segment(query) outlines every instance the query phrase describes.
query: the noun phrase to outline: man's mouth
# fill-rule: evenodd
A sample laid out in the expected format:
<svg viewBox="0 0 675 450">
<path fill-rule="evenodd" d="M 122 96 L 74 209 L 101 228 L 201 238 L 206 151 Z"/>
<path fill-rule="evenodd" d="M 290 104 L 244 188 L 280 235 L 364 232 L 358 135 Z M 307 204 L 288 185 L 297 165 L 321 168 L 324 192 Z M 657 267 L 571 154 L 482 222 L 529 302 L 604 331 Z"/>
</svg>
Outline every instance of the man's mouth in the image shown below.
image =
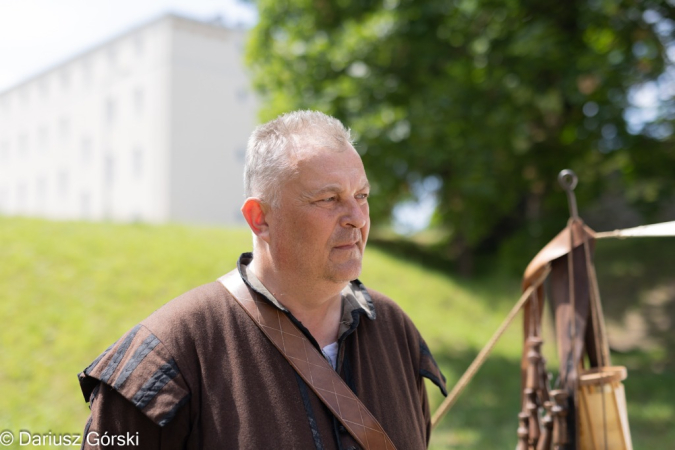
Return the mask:
<svg viewBox="0 0 675 450">
<path fill-rule="evenodd" d="M 350 250 L 356 248 L 357 248 L 358 241 L 356 242 L 355 242 L 334 246 L 335 249 L 342 250 Z"/>
</svg>

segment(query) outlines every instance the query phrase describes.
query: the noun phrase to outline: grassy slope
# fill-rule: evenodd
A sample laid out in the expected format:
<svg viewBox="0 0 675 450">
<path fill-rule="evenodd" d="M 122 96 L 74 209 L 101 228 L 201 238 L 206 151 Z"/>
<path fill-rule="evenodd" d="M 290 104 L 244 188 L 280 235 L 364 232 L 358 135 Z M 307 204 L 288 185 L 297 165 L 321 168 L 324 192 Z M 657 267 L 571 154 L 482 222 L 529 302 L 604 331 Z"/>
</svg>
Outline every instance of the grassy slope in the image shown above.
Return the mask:
<svg viewBox="0 0 675 450">
<path fill-rule="evenodd" d="M 0 393 L 0 430 L 65 433 L 81 432 L 88 413 L 75 377 L 91 360 L 129 328 L 165 302 L 196 285 L 206 283 L 232 268 L 238 254 L 251 248 L 247 231 L 166 226 L 96 224 L 0 218 Z M 494 277 L 467 282 L 429 270 L 370 247 L 364 266 L 363 280 L 369 287 L 385 292 L 398 301 L 418 325 L 448 379 L 449 386 L 453 385 L 517 299 L 518 281 Z M 491 357 L 435 433 L 432 442 L 432 449 L 514 448 L 518 407 L 520 336 L 518 322 L 507 332 Z M 671 425 L 675 419 L 675 384 L 672 373 L 653 374 L 644 359 L 636 358 L 626 385 L 635 448 L 671 449 L 675 436 Z M 429 386 L 434 407 L 442 400 L 436 389 Z"/>
</svg>

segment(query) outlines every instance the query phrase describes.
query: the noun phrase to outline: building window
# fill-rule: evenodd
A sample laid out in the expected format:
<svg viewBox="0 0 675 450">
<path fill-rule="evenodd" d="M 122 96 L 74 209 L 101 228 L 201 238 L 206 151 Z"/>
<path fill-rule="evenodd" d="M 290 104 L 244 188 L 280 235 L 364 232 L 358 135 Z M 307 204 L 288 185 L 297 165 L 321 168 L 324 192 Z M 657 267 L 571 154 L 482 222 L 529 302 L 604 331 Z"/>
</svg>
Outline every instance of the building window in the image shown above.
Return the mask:
<svg viewBox="0 0 675 450">
<path fill-rule="evenodd" d="M 141 56 L 143 54 L 144 46 L 144 40 L 142 35 L 141 34 L 137 34 L 134 38 L 134 45 L 135 51 L 137 56 Z"/>
<path fill-rule="evenodd" d="M 81 217 L 86 219 L 91 217 L 91 208 L 90 195 L 86 192 L 82 192 L 80 196 L 80 213 Z"/>
<path fill-rule="evenodd" d="M 40 94 L 43 98 L 47 98 L 49 94 L 49 86 L 48 79 L 45 77 L 40 80 L 39 84 L 39 88 Z"/>
<path fill-rule="evenodd" d="M 36 181 L 36 195 L 37 203 L 40 208 L 43 208 L 46 203 L 47 191 L 47 184 L 45 176 L 40 176 Z"/>
<path fill-rule="evenodd" d="M 39 128 L 38 133 L 38 143 L 39 151 L 43 153 L 46 153 L 48 149 L 48 129 L 46 125 L 44 125 Z"/>
<path fill-rule="evenodd" d="M 63 168 L 58 174 L 58 180 L 57 178 L 59 196 L 65 197 L 68 195 L 69 183 L 69 177 L 68 172 Z"/>
<path fill-rule="evenodd" d="M 8 94 L 2 97 L 2 103 L 3 109 L 8 116 L 11 111 L 12 105 L 11 106 L 12 101 L 12 97 Z"/>
<path fill-rule="evenodd" d="M 27 208 L 27 186 L 23 183 L 18 183 L 16 193 L 17 206 L 18 210 L 22 212 Z"/>
<path fill-rule="evenodd" d="M 116 113 L 116 107 L 115 102 L 111 99 L 107 99 L 105 105 L 105 116 L 107 123 L 111 124 L 114 122 Z"/>
<path fill-rule="evenodd" d="M 21 102 L 24 106 L 28 104 L 29 100 L 29 86 L 26 85 L 21 88 L 19 88 L 19 97 Z"/>
<path fill-rule="evenodd" d="M 85 84 L 89 85 L 91 83 L 92 75 L 92 64 L 91 59 L 92 58 L 88 57 L 82 61 L 82 78 Z"/>
<path fill-rule="evenodd" d="M 22 157 L 26 157 L 28 154 L 28 140 L 29 138 L 27 133 L 23 133 L 19 136 L 18 145 L 18 155 Z"/>
<path fill-rule="evenodd" d="M 69 88 L 70 82 L 70 74 L 68 70 L 68 69 L 63 68 L 60 74 L 60 78 L 61 86 L 64 90 Z"/>
<path fill-rule="evenodd" d="M 110 45 L 107 52 L 108 60 L 111 67 L 111 68 L 114 67 L 117 61 L 117 49 L 112 45 Z"/>
<path fill-rule="evenodd" d="M 81 150 L 81 160 L 84 165 L 89 165 L 92 159 L 92 143 L 91 138 L 87 137 L 82 139 Z"/>
<path fill-rule="evenodd" d="M 7 189 L 3 188 L 1 189 L 0 190 L 0 211 L 8 211 L 9 207 L 9 202 L 8 193 Z"/>
<path fill-rule="evenodd" d="M 114 159 L 112 155 L 108 153 L 104 160 L 104 181 L 107 186 L 112 186 L 114 182 Z"/>
<path fill-rule="evenodd" d="M 141 148 L 136 148 L 133 150 L 132 161 L 132 170 L 134 177 L 138 179 L 142 178 L 143 172 L 143 152 Z"/>
<path fill-rule="evenodd" d="M 0 144 L 0 162 L 4 162 L 5 163 L 9 161 L 10 157 L 10 153 L 9 142 L 5 141 Z"/>
<path fill-rule="evenodd" d="M 139 87 L 134 90 L 133 96 L 133 100 L 134 108 L 137 114 L 142 114 L 144 105 L 144 94 L 143 89 Z"/>
<path fill-rule="evenodd" d="M 62 117 L 59 121 L 59 129 L 60 135 L 62 142 L 67 142 L 69 138 L 70 134 L 70 123 L 68 118 L 64 117 Z"/>
</svg>

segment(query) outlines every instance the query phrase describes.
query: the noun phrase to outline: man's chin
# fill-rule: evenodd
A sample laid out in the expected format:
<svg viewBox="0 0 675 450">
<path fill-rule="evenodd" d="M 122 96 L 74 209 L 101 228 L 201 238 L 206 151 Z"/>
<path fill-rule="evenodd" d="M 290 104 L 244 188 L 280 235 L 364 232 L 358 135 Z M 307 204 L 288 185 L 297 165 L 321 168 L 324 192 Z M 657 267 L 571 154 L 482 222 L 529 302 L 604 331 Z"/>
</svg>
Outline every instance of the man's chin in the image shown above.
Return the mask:
<svg viewBox="0 0 675 450">
<path fill-rule="evenodd" d="M 328 272 L 328 276 L 327 278 L 334 282 L 339 283 L 346 283 L 358 278 L 361 272 L 362 266 L 361 259 L 343 263 L 330 268 Z"/>
</svg>

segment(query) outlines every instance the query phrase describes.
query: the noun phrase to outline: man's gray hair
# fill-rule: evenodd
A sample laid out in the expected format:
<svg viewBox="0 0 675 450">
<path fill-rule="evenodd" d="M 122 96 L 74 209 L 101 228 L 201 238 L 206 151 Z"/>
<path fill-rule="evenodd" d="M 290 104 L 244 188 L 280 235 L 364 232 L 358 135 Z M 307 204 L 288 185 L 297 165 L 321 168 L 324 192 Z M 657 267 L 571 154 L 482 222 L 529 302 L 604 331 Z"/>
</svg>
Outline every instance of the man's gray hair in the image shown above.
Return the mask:
<svg viewBox="0 0 675 450">
<path fill-rule="evenodd" d="M 292 175 L 295 169 L 292 153 L 300 149 L 325 148 L 340 150 L 352 144 L 350 132 L 339 120 L 318 111 L 303 110 L 286 113 L 271 121 L 257 127 L 249 138 L 246 152 L 244 176 L 245 193 L 247 197 L 258 197 L 273 207 L 278 207 L 278 193 L 281 181 Z"/>
</svg>

